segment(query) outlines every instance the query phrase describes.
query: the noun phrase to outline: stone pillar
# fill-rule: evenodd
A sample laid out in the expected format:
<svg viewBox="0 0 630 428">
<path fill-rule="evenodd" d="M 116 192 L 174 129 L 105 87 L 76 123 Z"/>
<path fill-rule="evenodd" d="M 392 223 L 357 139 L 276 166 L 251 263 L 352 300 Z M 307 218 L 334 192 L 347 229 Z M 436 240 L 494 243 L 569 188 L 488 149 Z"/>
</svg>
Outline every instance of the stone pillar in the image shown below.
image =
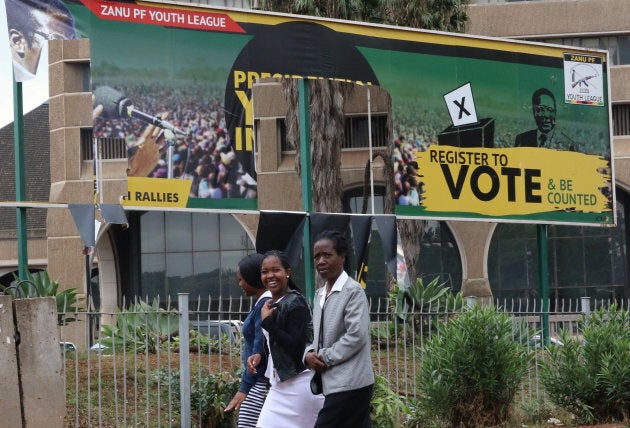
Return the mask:
<svg viewBox="0 0 630 428">
<path fill-rule="evenodd" d="M 459 246 L 463 266 L 462 293 L 465 297 L 472 296 L 476 297 L 480 302 L 487 303 L 492 303 L 492 292 L 487 274 L 487 253 L 491 237 L 497 223 L 483 222 L 465 222 L 449 221 L 448 223 L 455 238 Z"/>
<path fill-rule="evenodd" d="M 10 427 L 18 427 L 22 426 L 17 359 L 15 339 L 15 331 L 11 297 L 7 295 L 0 295 L 0 380 L 0 413 L 2 420 L 0 425 Z"/>
<path fill-rule="evenodd" d="M 462 282 L 462 294 L 466 297 L 473 297 L 477 298 L 477 302 L 484 304 L 492 304 L 493 297 L 489 282 L 487 278 L 465 278 Z"/>
<path fill-rule="evenodd" d="M 0 350 L 0 377 L 0 426 L 13 427 L 42 427 L 61 428 L 65 426 L 66 409 L 64 376 L 57 323 L 57 306 L 55 297 L 20 299 L 11 300 L 11 297 L 2 295 L 0 299 Z"/>
</svg>

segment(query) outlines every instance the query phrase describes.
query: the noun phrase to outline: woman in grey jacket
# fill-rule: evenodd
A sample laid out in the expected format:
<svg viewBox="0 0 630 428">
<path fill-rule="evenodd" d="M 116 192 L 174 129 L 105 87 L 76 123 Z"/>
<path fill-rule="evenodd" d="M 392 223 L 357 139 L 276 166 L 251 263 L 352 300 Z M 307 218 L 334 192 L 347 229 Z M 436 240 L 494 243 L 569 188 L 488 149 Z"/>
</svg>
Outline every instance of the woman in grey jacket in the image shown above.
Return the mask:
<svg viewBox="0 0 630 428">
<path fill-rule="evenodd" d="M 325 397 L 324 406 L 319 412 L 315 427 L 371 427 L 370 404 L 374 380 L 370 351 L 369 316 L 368 302 L 363 288 L 344 271 L 344 264 L 350 246 L 344 235 L 335 231 L 325 231 L 318 235 L 313 248 L 314 262 L 318 273 L 325 281 L 325 285 L 317 291 L 313 304 L 314 336 L 314 344 L 307 345 L 304 355 L 305 364 L 322 375 L 323 393 Z"/>
</svg>

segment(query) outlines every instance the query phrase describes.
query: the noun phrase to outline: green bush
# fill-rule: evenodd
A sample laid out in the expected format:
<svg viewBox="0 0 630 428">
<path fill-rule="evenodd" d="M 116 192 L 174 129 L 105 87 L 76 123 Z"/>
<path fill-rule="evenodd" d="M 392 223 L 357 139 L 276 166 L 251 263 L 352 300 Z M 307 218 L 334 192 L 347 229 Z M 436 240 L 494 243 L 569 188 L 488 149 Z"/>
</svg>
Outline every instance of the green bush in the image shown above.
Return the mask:
<svg viewBox="0 0 630 428">
<path fill-rule="evenodd" d="M 76 321 L 76 319 L 69 315 L 81 309 L 77 305 L 77 288 L 64 289 L 58 293 L 59 282 L 51 280 L 47 270 L 38 272 L 32 273 L 26 271 L 26 279 L 22 280 L 14 274 L 14 279 L 17 285 L 8 287 L 0 285 L 0 290 L 15 299 L 20 298 L 55 297 L 58 315 L 58 325 L 64 325 L 70 322 Z"/>
<path fill-rule="evenodd" d="M 521 403 L 518 416 L 518 419 L 515 416 L 514 420 L 518 420 L 521 424 L 528 425 L 543 424 L 548 425 L 547 421 L 554 416 L 554 409 L 549 402 L 543 399 L 535 399 L 526 403 Z M 559 420 L 558 418 L 554 418 Z"/>
<path fill-rule="evenodd" d="M 194 426 L 213 428 L 231 428 L 235 426 L 236 416 L 234 412 L 224 412 L 225 407 L 237 391 L 240 385 L 240 376 L 236 373 L 221 373 L 213 374 L 203 369 L 199 372 L 191 374 L 191 389 L 190 394 L 191 412 Z M 180 406 L 180 371 L 170 371 L 166 369 L 160 369 L 152 372 L 152 380 L 154 384 L 161 383 L 161 389 L 165 395 L 165 399 L 170 398 L 166 395 L 170 391 L 172 401 L 171 405 L 177 410 Z"/>
<path fill-rule="evenodd" d="M 450 288 L 443 283 L 438 283 L 439 279 L 438 276 L 425 285 L 423 278 L 417 278 L 415 283 L 412 283 L 406 290 L 401 291 L 397 285 L 390 294 L 390 299 L 396 303 L 396 311 L 399 316 L 404 317 L 405 313 L 404 305 L 406 303 L 409 309 L 415 312 L 432 312 L 448 310 L 453 311 L 461 310 L 463 306 L 463 298 L 461 293 L 453 294 Z"/>
<path fill-rule="evenodd" d="M 427 339 L 423 348 L 423 364 L 419 377 L 419 414 L 425 415 L 424 420 L 429 421 L 435 426 L 437 420 L 441 426 L 472 427 L 500 425 L 508 420 L 514 398 L 531 363 L 532 353 L 512 338 L 516 327 L 510 316 L 499 312 L 493 307 L 477 305 L 440 325 L 440 334 Z M 415 421 L 420 426 L 428 426 L 425 421 Z"/>
<path fill-rule="evenodd" d="M 391 389 L 389 380 L 385 377 L 380 375 L 375 375 L 375 379 L 373 395 L 371 402 L 371 419 L 374 427 L 383 428 L 394 428 L 400 425 L 396 423 L 395 415 L 404 416 L 411 412 L 400 395 L 395 392 Z"/>
<path fill-rule="evenodd" d="M 411 284 L 407 290 L 402 291 L 396 286 L 390 294 L 390 301 L 395 304 L 394 312 L 399 319 L 404 320 L 411 325 L 416 334 L 423 333 L 426 337 L 431 329 L 430 326 L 435 323 L 437 314 L 441 314 L 457 312 L 461 311 L 463 307 L 463 298 L 461 293 L 453 294 L 450 288 L 443 283 L 438 283 L 439 279 L 437 277 L 425 285 L 423 278 L 418 278 L 415 283 Z"/>
<path fill-rule="evenodd" d="M 114 352 L 122 350 L 126 352 L 144 352 L 155 353 L 162 344 L 179 329 L 179 319 L 177 313 L 172 310 L 160 309 L 157 298 L 150 305 L 140 300 L 135 304 L 126 309 L 120 311 L 116 316 L 116 324 L 105 324 L 101 326 L 101 338 L 99 342 L 103 347 L 103 352 Z"/>
<path fill-rule="evenodd" d="M 630 313 L 613 306 L 608 309 L 599 309 L 587 317 L 583 317 L 578 336 L 574 337 L 567 331 L 561 331 L 559 336 L 564 345 L 551 347 L 546 350 L 548 357 L 543 360 L 540 375 L 541 380 L 552 402 L 577 416 L 581 423 L 596 423 L 625 420 L 630 416 Z"/>
</svg>

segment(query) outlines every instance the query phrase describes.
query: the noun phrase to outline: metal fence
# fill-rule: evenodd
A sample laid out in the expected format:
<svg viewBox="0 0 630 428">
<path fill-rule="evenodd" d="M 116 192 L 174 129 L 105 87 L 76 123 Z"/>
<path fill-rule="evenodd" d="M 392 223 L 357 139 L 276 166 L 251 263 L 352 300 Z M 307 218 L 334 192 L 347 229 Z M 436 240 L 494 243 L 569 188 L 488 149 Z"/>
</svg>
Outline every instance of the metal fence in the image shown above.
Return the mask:
<svg viewBox="0 0 630 428">
<path fill-rule="evenodd" d="M 240 381 L 242 343 L 239 328 L 254 302 L 246 298 L 190 298 L 180 294 L 178 302 L 166 305 L 177 309 L 164 309 L 151 302 L 136 302 L 118 313 L 82 312 L 64 314 L 67 319 L 75 319 L 61 327 L 63 366 L 67 398 L 67 426 L 83 427 L 94 426 L 232 426 L 230 420 L 216 421 L 223 417 L 223 406 L 232 396 Z M 408 309 L 405 317 L 395 312 L 389 298 L 371 300 L 371 320 L 372 352 L 375 373 L 389 379 L 391 389 L 411 402 L 418 394 L 416 383 L 423 361 L 422 345 L 427 339 L 440 334 L 441 323 L 462 309 L 431 302 Z M 513 301 L 495 302 L 496 307 L 520 321 L 514 325 L 526 325 L 535 331 L 542 331 L 541 320 L 548 320 L 551 344 L 558 343 L 557 334 L 562 328 L 577 334 L 583 314 L 610 303 L 579 300 L 551 302 L 552 312 L 541 313 L 541 301 Z M 535 352 L 534 363 L 522 386 L 518 399 L 523 406 L 532 406 L 544 399 L 544 392 L 538 378 L 539 359 L 544 357 L 544 352 Z M 539 332 L 532 335 L 527 327 L 514 330 L 514 338 L 536 350 L 541 348 L 544 341 Z M 68 339 L 87 325 L 93 328 L 83 344 Z M 470 299 L 466 305 L 476 304 Z"/>
</svg>

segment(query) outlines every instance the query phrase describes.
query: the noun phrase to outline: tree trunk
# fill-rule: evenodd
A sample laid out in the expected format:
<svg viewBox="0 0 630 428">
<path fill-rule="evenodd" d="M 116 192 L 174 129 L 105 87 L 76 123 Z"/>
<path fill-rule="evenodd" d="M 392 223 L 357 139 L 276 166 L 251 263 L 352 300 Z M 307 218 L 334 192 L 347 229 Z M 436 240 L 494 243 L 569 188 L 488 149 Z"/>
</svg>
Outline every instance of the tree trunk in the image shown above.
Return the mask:
<svg viewBox="0 0 630 428">
<path fill-rule="evenodd" d="M 313 210 L 319 212 L 341 213 L 342 209 L 343 184 L 341 176 L 341 148 L 345 138 L 344 119 L 344 106 L 345 98 L 352 85 L 330 80 L 313 80 L 309 82 L 310 88 L 310 98 L 309 102 L 311 137 L 311 158 L 313 197 Z M 287 116 L 287 139 L 296 151 L 296 169 L 299 177 L 300 173 L 299 156 L 300 152 L 299 137 L 299 112 L 297 107 L 298 99 L 297 82 L 293 79 L 284 79 L 283 86 L 288 107 Z"/>
<path fill-rule="evenodd" d="M 426 221 L 422 220 L 398 219 L 397 221 L 398 229 L 406 264 L 408 275 L 411 282 L 414 284 L 417 278 L 416 265 L 420 255 L 420 247 L 422 234 L 426 223 Z"/>
</svg>

